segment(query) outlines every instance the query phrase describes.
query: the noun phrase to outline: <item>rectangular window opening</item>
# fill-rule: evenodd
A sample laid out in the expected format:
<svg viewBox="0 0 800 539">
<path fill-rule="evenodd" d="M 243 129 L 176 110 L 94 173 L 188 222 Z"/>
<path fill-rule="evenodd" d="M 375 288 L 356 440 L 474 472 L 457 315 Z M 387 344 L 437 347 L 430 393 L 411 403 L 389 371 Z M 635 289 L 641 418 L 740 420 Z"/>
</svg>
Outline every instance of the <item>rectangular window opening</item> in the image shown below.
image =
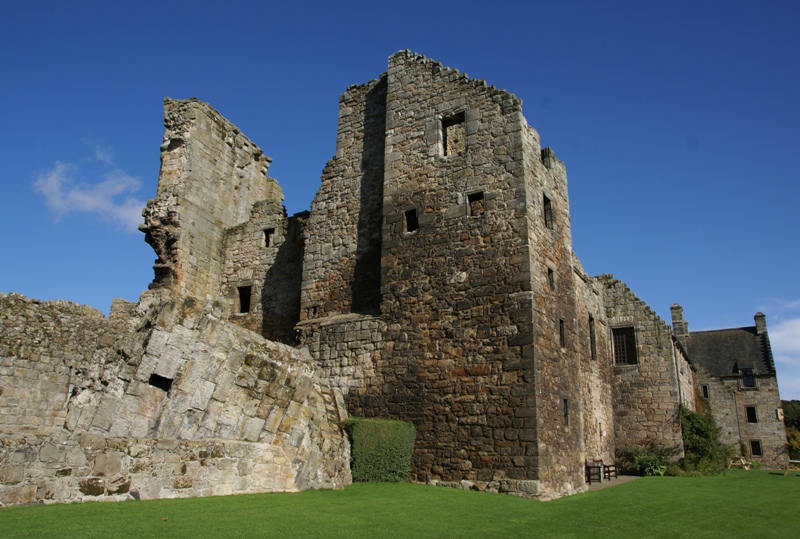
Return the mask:
<svg viewBox="0 0 800 539">
<path fill-rule="evenodd" d="M 455 155 L 464 151 L 466 144 L 465 119 L 465 112 L 462 111 L 447 117 L 443 117 L 441 121 L 442 132 L 443 155 L 448 156 Z"/>
<path fill-rule="evenodd" d="M 264 239 L 265 247 L 270 247 L 272 243 L 272 238 L 275 232 L 275 228 L 268 228 L 263 231 L 264 235 Z"/>
<path fill-rule="evenodd" d="M 547 274 L 548 284 L 551 292 L 555 292 L 556 288 L 556 286 L 554 270 L 553 270 L 549 268 L 547 270 Z"/>
<path fill-rule="evenodd" d="M 614 358 L 615 365 L 626 365 L 637 364 L 638 360 L 636 347 L 635 328 L 631 327 L 625 327 L 623 328 L 612 328 L 612 335 Z"/>
<path fill-rule="evenodd" d="M 702 397 L 708 399 L 710 395 L 710 393 L 709 386 L 707 385 L 703 385 L 701 386 L 702 392 Z"/>
<path fill-rule="evenodd" d="M 561 348 L 565 348 L 566 346 L 566 341 L 565 326 L 564 321 L 563 319 L 559 319 L 559 339 Z"/>
<path fill-rule="evenodd" d="M 569 426 L 569 400 L 565 398 L 563 400 L 562 398 L 563 410 L 563 416 L 564 424 L 565 426 Z"/>
<path fill-rule="evenodd" d="M 485 207 L 484 192 L 476 192 L 468 195 L 468 199 L 469 213 L 472 216 L 480 216 L 484 215 L 485 211 Z"/>
<path fill-rule="evenodd" d="M 756 457 L 761 457 L 763 456 L 761 444 L 760 440 L 750 440 L 750 450 L 751 456 Z"/>
<path fill-rule="evenodd" d="M 743 387 L 748 388 L 756 388 L 756 383 L 754 374 L 753 369 L 742 369 L 742 383 Z"/>
<path fill-rule="evenodd" d="M 589 315 L 589 326 L 590 348 L 590 356 L 592 360 L 597 360 L 597 348 L 596 344 L 595 321 L 593 316 Z"/>
<path fill-rule="evenodd" d="M 173 381 L 173 379 L 164 377 L 154 373 L 152 373 L 148 381 L 148 384 L 168 393 L 171 388 Z"/>
<path fill-rule="evenodd" d="M 416 208 L 405 211 L 406 232 L 413 232 L 419 229 L 419 225 Z"/>
<path fill-rule="evenodd" d="M 552 203 L 550 199 L 545 195 L 543 195 L 543 213 L 544 221 L 546 228 L 550 229 L 554 229 L 554 221 Z"/>
<path fill-rule="evenodd" d="M 758 423 L 757 412 L 756 406 L 745 406 L 746 410 L 747 422 L 750 423 Z"/>
<path fill-rule="evenodd" d="M 239 308 L 238 312 L 243 314 L 245 313 L 249 313 L 251 308 L 251 300 L 252 286 L 243 286 L 236 289 L 238 290 Z"/>
</svg>

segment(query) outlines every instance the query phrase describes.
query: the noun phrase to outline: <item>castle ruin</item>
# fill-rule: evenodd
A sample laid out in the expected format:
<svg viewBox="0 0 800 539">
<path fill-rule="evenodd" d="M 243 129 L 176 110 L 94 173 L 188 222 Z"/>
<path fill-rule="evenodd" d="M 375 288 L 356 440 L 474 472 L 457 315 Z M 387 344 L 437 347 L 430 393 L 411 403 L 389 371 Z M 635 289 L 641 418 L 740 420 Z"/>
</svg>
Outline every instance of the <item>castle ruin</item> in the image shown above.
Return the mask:
<svg viewBox="0 0 800 539">
<path fill-rule="evenodd" d="M 672 306 L 672 329 L 621 282 L 608 275 L 588 277 L 573 252 L 565 166 L 525 120 L 519 98 L 424 57 L 403 51 L 390 56 L 388 71 L 369 83 L 351 87 L 340 97 L 336 153 L 323 170 L 320 188 L 309 211 L 287 217 L 278 183 L 267 174 L 271 159 L 210 106 L 197 100 L 165 100 L 165 129 L 157 196 L 146 205 L 143 231 L 157 255 L 154 280 L 137 305 L 116 301 L 109 316 L 65 302 L 41 303 L 13 294 L 0 297 L 0 500 L 3 504 L 127 497 L 166 497 L 343 486 L 349 481 L 349 448 L 337 423 L 347 415 L 405 419 L 417 427 L 412 480 L 547 499 L 585 491 L 585 460 L 613 461 L 618 449 L 648 440 L 683 450 L 679 406 L 711 408 L 729 443 L 744 443 L 747 455 L 775 468 L 787 459 L 774 364 L 763 315 L 756 315 L 756 326 L 713 337 L 689 332 L 680 306 Z"/>
</svg>

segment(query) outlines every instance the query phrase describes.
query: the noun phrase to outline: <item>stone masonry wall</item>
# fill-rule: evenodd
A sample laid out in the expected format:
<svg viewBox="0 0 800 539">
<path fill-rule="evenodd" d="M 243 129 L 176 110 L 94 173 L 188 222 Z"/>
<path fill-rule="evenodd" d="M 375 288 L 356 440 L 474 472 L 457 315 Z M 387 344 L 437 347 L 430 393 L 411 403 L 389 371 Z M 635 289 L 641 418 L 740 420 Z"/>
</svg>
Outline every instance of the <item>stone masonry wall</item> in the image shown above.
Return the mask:
<svg viewBox="0 0 800 539">
<path fill-rule="evenodd" d="M 15 295 L 2 297 L 0 337 L 3 346 L 0 404 L 4 450 L 0 456 L 0 499 L 4 504 L 25 503 L 36 500 L 65 501 L 111 496 L 163 497 L 343 486 L 349 482 L 349 446 L 337 423 L 346 416 L 341 395 L 318 377 L 308 353 L 263 339 L 257 334 L 227 322 L 227 303 L 198 301 L 191 298 L 173 299 L 165 292 L 144 294 L 138 305 L 116 302 L 108 320 L 98 312 L 63 302 L 41 303 Z M 25 376 L 30 401 L 20 401 L 19 376 Z M 35 398 L 45 397 L 57 404 L 46 409 L 32 405 Z M 71 353 L 83 347 L 83 355 Z"/>
<path fill-rule="evenodd" d="M 650 440 L 666 446 L 678 448 L 682 457 L 683 447 L 679 409 L 682 398 L 678 375 L 680 369 L 690 369 L 676 357 L 677 349 L 669 326 L 621 282 L 607 274 L 598 278 L 605 285 L 605 301 L 608 321 L 611 328 L 635 328 L 635 341 L 638 360 L 636 364 L 614 365 L 614 406 L 616 447 L 621 449 Z M 683 402 L 693 408 L 693 395 L 685 395 Z"/>
<path fill-rule="evenodd" d="M 283 197 L 276 180 L 266 176 L 270 159 L 235 127 L 207 104 L 194 99 L 182 101 L 165 99 L 165 130 L 157 197 L 149 202 L 144 212 L 145 222 L 141 227 L 158 257 L 155 267 L 155 279 L 151 287 L 166 287 L 177 296 L 217 299 L 221 294 L 223 255 L 223 237 L 226 229 L 241 224 L 249 218 L 253 202 L 267 199 L 279 205 Z"/>
</svg>

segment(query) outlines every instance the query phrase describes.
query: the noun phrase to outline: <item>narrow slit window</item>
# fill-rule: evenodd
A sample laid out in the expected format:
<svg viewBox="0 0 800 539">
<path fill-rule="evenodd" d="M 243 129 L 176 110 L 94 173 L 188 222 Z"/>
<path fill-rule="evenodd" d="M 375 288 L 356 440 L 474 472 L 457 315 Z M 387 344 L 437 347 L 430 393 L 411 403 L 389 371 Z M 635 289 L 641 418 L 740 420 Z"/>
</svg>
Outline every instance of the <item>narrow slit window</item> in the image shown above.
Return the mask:
<svg viewBox="0 0 800 539">
<path fill-rule="evenodd" d="M 566 345 L 565 323 L 563 319 L 559 319 L 559 339 L 560 345 L 563 349 Z"/>
<path fill-rule="evenodd" d="M 552 204 L 551 200 L 545 195 L 543 195 L 543 215 L 545 227 L 549 229 L 554 229 L 554 220 Z"/>
<path fill-rule="evenodd" d="M 704 398 L 708 399 L 710 395 L 710 390 L 708 385 L 701 385 L 702 393 L 703 398 Z"/>
<path fill-rule="evenodd" d="M 476 192 L 468 195 L 468 199 L 469 213 L 472 216 L 480 216 L 484 215 L 485 211 L 485 201 L 483 192 Z"/>
<path fill-rule="evenodd" d="M 442 118 L 441 122 L 442 128 L 442 133 L 443 155 L 448 156 L 455 155 L 464 151 L 466 146 L 465 118 L 465 114 L 463 111 L 450 116 Z"/>
<path fill-rule="evenodd" d="M 272 239 L 275 232 L 275 228 L 268 228 L 263 230 L 264 236 L 264 246 L 268 248 L 272 246 Z"/>
<path fill-rule="evenodd" d="M 746 410 L 747 422 L 750 423 L 758 423 L 757 412 L 756 406 L 745 406 Z"/>
<path fill-rule="evenodd" d="M 564 426 L 569 426 L 569 400 L 565 398 L 562 400 L 563 412 L 563 416 Z"/>
<path fill-rule="evenodd" d="M 405 213 L 406 232 L 413 232 L 419 229 L 419 225 L 417 213 L 417 209 L 409 209 Z"/>
<path fill-rule="evenodd" d="M 589 327 L 590 349 L 590 356 L 592 360 L 597 360 L 597 354 L 595 322 L 594 318 L 589 314 Z"/>
<path fill-rule="evenodd" d="M 548 285 L 551 292 L 554 292 L 556 289 L 555 277 L 554 270 L 553 270 L 549 268 L 548 267 L 547 272 Z"/>
<path fill-rule="evenodd" d="M 249 313 L 251 308 L 251 298 L 252 290 L 251 286 L 241 286 L 243 287 L 238 287 L 239 313 Z"/>
</svg>

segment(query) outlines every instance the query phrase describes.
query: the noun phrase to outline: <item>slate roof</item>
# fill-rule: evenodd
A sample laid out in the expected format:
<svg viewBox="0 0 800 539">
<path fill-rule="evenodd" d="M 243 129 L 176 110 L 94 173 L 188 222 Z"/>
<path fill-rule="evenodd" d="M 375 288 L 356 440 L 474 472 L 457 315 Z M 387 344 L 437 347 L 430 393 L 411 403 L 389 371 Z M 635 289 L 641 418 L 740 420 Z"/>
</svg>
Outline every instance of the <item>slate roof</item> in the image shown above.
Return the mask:
<svg viewBox="0 0 800 539">
<path fill-rule="evenodd" d="M 775 368 L 767 333 L 759 335 L 755 326 L 738 328 L 707 331 L 690 332 L 688 341 L 689 357 L 690 361 L 706 370 L 712 375 L 718 376 L 735 375 L 740 373 L 742 369 L 753 369 L 754 374 L 775 374 Z"/>
</svg>

